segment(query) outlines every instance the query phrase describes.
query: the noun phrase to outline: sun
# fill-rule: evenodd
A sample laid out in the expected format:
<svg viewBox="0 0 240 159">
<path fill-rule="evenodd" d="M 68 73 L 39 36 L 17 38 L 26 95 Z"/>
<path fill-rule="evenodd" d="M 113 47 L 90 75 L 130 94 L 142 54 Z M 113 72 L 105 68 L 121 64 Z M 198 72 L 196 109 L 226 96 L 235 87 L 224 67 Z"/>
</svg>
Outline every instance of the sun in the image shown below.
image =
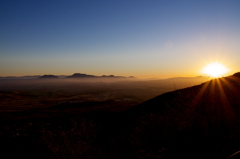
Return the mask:
<svg viewBox="0 0 240 159">
<path fill-rule="evenodd" d="M 211 63 L 207 65 L 202 69 L 202 73 L 203 73 L 211 77 L 215 78 L 222 77 L 226 72 L 227 74 L 228 70 L 226 66 L 222 65 L 223 64 L 216 62 L 212 62 L 214 63 Z"/>
</svg>

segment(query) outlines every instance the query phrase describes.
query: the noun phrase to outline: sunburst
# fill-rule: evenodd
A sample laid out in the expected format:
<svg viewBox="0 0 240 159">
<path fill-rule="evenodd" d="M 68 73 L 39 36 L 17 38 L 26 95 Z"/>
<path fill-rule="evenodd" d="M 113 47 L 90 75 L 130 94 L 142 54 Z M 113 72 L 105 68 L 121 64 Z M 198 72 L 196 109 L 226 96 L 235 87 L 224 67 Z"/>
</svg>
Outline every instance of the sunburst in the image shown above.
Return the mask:
<svg viewBox="0 0 240 159">
<path fill-rule="evenodd" d="M 211 77 L 215 78 L 222 77 L 225 73 L 229 72 L 228 71 L 227 67 L 222 64 L 218 62 L 214 62 L 212 63 L 211 63 L 207 65 L 202 69 L 202 73 L 203 73 Z"/>
</svg>

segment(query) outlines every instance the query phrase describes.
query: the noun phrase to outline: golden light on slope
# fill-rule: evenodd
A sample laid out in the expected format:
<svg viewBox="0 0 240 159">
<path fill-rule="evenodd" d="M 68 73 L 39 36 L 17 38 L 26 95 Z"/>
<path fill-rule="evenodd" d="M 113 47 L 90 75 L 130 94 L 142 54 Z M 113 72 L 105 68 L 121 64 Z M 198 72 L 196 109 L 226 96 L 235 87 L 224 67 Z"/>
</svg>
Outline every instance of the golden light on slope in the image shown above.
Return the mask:
<svg viewBox="0 0 240 159">
<path fill-rule="evenodd" d="M 207 65 L 202 69 L 202 73 L 203 73 L 211 77 L 216 78 L 223 76 L 224 74 L 228 72 L 228 68 L 227 70 L 226 66 L 222 65 L 223 64 L 216 62 L 212 62 L 214 63 L 211 63 Z"/>
</svg>

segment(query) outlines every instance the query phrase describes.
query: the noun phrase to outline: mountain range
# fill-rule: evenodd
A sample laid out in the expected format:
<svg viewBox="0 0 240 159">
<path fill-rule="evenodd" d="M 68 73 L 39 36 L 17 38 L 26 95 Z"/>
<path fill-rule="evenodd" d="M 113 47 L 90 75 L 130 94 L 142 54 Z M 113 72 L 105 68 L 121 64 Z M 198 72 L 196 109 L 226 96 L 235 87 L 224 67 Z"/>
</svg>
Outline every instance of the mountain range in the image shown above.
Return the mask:
<svg viewBox="0 0 240 159">
<path fill-rule="evenodd" d="M 73 75 L 69 76 L 66 77 L 69 78 L 98 78 L 96 77 L 101 78 L 127 78 L 127 77 L 121 76 L 107 75 L 98 76 L 85 74 L 79 73 L 74 73 Z M 128 77 L 130 78 L 135 78 L 132 76 Z"/>
<path fill-rule="evenodd" d="M 38 79 L 36 78 L 43 79 L 48 79 L 65 78 L 136 78 L 133 76 L 126 77 L 124 76 L 119 76 L 109 75 L 105 75 L 99 76 L 86 74 L 80 73 L 74 73 L 74 74 L 69 76 L 65 75 L 53 75 L 49 74 L 48 76 L 47 74 L 40 76 L 42 75 L 26 76 L 21 76 L 19 77 L 15 76 L 11 76 L 1 77 L 0 75 L 0 79 Z"/>
</svg>

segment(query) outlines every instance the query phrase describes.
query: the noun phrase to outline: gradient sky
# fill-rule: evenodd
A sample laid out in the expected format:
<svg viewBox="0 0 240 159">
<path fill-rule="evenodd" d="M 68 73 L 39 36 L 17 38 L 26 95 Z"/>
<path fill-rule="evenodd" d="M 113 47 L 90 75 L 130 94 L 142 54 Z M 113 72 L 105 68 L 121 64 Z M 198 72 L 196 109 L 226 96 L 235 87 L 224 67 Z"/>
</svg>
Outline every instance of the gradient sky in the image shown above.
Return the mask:
<svg viewBox="0 0 240 159">
<path fill-rule="evenodd" d="M 0 76 L 40 75 L 44 74 L 69 75 L 77 72 L 97 75 L 110 74 L 128 76 L 132 75 L 139 77 L 157 77 L 196 76 L 201 75 L 201 69 L 209 63 L 217 61 L 227 66 L 230 70 L 229 75 L 240 70 L 240 0 L 166 0 L 0 0 Z"/>
</svg>

